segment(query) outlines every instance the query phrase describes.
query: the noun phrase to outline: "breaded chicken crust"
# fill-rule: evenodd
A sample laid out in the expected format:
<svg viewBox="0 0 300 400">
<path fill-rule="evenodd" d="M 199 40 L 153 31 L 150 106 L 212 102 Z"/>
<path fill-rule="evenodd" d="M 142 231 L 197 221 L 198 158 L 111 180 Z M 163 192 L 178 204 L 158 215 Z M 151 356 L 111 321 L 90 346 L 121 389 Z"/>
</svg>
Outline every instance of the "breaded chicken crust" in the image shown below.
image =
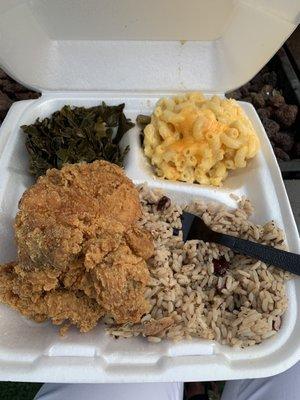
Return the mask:
<svg viewBox="0 0 300 400">
<path fill-rule="evenodd" d="M 154 252 L 152 237 L 149 233 L 138 227 L 137 223 L 141 215 L 141 209 L 138 193 L 134 185 L 125 175 L 121 168 L 104 161 L 96 161 L 91 164 L 82 163 L 64 166 L 61 170 L 51 169 L 24 193 L 19 203 L 19 210 L 15 222 L 15 231 L 18 250 L 18 262 L 0 267 L 0 300 L 18 310 L 24 315 L 37 321 L 51 319 L 54 324 L 70 323 L 78 327 L 84 333 L 93 328 L 104 315 L 112 316 L 117 324 L 132 322 L 139 322 L 143 314 L 148 313 L 149 305 L 145 298 L 145 290 L 150 277 L 146 261 Z"/>
<path fill-rule="evenodd" d="M 117 166 L 104 161 L 96 161 L 91 164 L 84 163 L 64 166 L 61 170 L 53 169 L 48 170 L 45 176 L 40 177 L 37 182 L 24 193 L 19 203 L 19 211 L 16 217 L 15 228 L 19 259 L 25 266 L 40 265 L 60 268 L 65 266 L 80 254 L 86 241 L 95 236 L 101 227 L 103 217 L 107 217 L 112 223 L 119 222 L 126 230 L 137 222 L 141 215 L 141 209 L 137 190 L 133 184 L 125 175 L 121 168 Z"/>
</svg>

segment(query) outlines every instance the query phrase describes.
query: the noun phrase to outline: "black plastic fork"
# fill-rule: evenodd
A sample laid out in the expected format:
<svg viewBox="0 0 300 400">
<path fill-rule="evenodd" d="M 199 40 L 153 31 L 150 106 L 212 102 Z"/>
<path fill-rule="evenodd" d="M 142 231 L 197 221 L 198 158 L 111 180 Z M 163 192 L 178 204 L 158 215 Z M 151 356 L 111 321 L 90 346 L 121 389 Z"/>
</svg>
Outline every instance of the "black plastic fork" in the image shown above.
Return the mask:
<svg viewBox="0 0 300 400">
<path fill-rule="evenodd" d="M 184 211 L 182 216 L 183 234 L 183 241 L 192 240 L 202 240 L 205 242 L 213 242 L 227 247 L 238 253 L 252 257 L 263 262 L 280 268 L 297 275 L 300 275 L 300 255 L 275 248 L 270 246 L 264 245 L 248 240 L 243 239 L 214 231 L 207 226 L 201 218 L 193 214 Z"/>
</svg>

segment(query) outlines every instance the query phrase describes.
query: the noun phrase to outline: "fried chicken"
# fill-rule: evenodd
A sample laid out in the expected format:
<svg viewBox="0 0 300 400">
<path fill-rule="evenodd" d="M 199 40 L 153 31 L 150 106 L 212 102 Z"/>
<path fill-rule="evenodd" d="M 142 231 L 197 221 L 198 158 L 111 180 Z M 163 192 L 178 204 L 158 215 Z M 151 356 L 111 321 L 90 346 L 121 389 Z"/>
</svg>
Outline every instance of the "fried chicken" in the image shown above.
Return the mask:
<svg viewBox="0 0 300 400">
<path fill-rule="evenodd" d="M 146 265 L 142 258 L 135 255 L 124 241 L 116 251 L 109 253 L 105 258 L 101 264 L 97 264 L 91 273 L 96 293 L 96 299 L 103 307 L 106 314 L 113 316 L 116 323 L 139 322 L 142 315 L 149 311 L 149 305 L 144 296 L 145 288 L 149 280 L 149 273 Z"/>
<path fill-rule="evenodd" d="M 80 291 L 67 291 L 66 289 L 60 288 L 58 284 L 57 273 L 53 274 L 38 270 L 34 271 L 25 271 L 17 264 L 12 263 L 0 268 L 0 295 L 1 301 L 9 305 L 20 312 L 25 316 L 39 322 L 51 319 L 53 323 L 59 325 L 66 321 L 78 327 L 81 332 L 86 332 L 94 328 L 98 321 L 104 314 L 103 309 L 95 300 L 90 298 Z"/>
<path fill-rule="evenodd" d="M 155 320 L 151 320 L 143 324 L 137 325 L 132 328 L 134 333 L 135 332 L 142 333 L 143 336 L 156 336 L 161 334 L 164 332 L 174 324 L 174 319 L 170 316 L 166 317 L 163 317 L 159 319 Z"/>
<path fill-rule="evenodd" d="M 84 163 L 64 166 L 61 170 L 48 170 L 45 176 L 39 178 L 36 184 L 27 190 L 22 197 L 15 223 L 15 230 L 18 249 L 18 259 L 16 263 L 0 267 L 0 300 L 18 310 L 24 315 L 37 321 L 42 321 L 49 318 L 56 324 L 67 322 L 77 326 L 83 333 L 94 327 L 104 314 L 111 316 L 117 324 L 130 322 L 137 323 L 149 309 L 149 305 L 145 298 L 145 290 L 149 280 L 149 273 L 146 261 L 152 254 L 154 249 L 151 234 L 138 227 L 137 223 L 141 215 L 141 209 L 137 190 L 119 167 L 103 161 L 97 161 L 91 164 Z"/>
<path fill-rule="evenodd" d="M 97 161 L 91 164 L 82 163 L 82 164 L 67 165 L 60 170 L 52 169 L 47 171 L 46 175 L 39 178 L 36 184 L 27 190 L 23 195 L 19 204 L 19 212 L 16 217 L 15 226 L 19 260 L 26 266 L 39 265 L 62 268 L 66 266 L 80 254 L 86 241 L 95 237 L 102 224 L 104 216 L 113 222 L 118 222 L 123 226 L 124 232 L 137 222 L 141 215 L 138 193 L 132 182 L 126 177 L 121 168 L 117 166 L 104 161 Z"/>
</svg>

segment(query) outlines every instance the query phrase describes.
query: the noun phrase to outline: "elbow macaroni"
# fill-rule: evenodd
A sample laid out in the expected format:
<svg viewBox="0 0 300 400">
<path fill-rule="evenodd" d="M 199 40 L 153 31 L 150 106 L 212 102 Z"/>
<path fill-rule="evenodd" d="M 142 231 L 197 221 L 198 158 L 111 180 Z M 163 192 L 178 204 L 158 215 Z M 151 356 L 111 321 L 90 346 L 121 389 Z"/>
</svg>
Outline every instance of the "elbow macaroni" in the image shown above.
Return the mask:
<svg viewBox="0 0 300 400">
<path fill-rule="evenodd" d="M 144 152 L 155 168 L 157 175 L 163 178 L 219 186 L 227 176 L 229 170 L 246 167 L 247 160 L 256 155 L 259 149 L 259 140 L 249 119 L 235 100 L 231 99 L 224 99 L 214 96 L 208 100 L 199 92 L 174 97 L 170 99 L 164 98 L 159 101 L 151 117 L 151 123 L 146 126 L 144 132 Z"/>
</svg>

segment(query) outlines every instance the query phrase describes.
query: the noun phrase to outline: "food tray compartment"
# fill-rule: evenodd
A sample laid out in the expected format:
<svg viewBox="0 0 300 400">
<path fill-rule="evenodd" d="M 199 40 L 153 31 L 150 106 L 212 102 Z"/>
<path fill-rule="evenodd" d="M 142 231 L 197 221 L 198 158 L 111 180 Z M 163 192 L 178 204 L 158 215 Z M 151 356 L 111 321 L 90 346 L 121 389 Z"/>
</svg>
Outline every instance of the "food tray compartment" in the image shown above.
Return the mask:
<svg viewBox="0 0 300 400">
<path fill-rule="evenodd" d="M 31 381 L 72 382 L 110 382 L 192 380 L 232 379 L 258 377 L 275 374 L 285 370 L 299 359 L 298 339 L 296 334 L 300 324 L 296 319 L 300 293 L 299 279 L 287 283 L 289 307 L 284 317 L 282 327 L 277 335 L 259 345 L 242 350 L 201 339 L 176 343 L 165 341 L 158 344 L 152 344 L 141 338 L 115 340 L 105 334 L 103 328 L 99 326 L 88 334 L 79 334 L 74 328 L 63 338 L 58 335 L 58 328 L 49 323 L 37 324 L 28 320 L 4 305 L 0 305 L 0 378 Z M 130 150 L 125 161 L 126 174 L 137 183 L 147 182 L 151 188 L 161 188 L 173 199 L 181 203 L 186 203 L 197 198 L 219 202 L 230 207 L 236 206 L 230 194 L 245 195 L 251 200 L 255 208 L 253 221 L 260 224 L 272 219 L 285 229 L 288 245 L 291 251 L 299 252 L 299 242 L 297 232 L 278 166 L 263 128 L 253 107 L 247 103 L 240 103 L 253 123 L 261 141 L 261 150 L 245 169 L 233 172 L 221 188 L 217 188 L 162 180 L 156 177 L 142 151 L 140 141 L 140 131 L 137 126 L 127 133 L 123 140 L 123 145 L 130 144 Z M 34 122 L 37 117 L 46 117 L 66 104 L 92 106 L 103 100 L 110 104 L 126 103 L 125 114 L 134 121 L 139 113 L 150 114 L 156 102 L 163 93 L 150 95 L 101 94 L 43 96 L 40 100 L 20 102 L 14 105 L 2 127 L 0 135 L 0 167 L 1 171 L 0 188 L 0 263 L 8 262 L 15 258 L 16 252 L 13 242 L 13 231 L 12 226 L 20 196 L 33 181 L 28 172 L 28 161 L 20 126 Z"/>
</svg>

